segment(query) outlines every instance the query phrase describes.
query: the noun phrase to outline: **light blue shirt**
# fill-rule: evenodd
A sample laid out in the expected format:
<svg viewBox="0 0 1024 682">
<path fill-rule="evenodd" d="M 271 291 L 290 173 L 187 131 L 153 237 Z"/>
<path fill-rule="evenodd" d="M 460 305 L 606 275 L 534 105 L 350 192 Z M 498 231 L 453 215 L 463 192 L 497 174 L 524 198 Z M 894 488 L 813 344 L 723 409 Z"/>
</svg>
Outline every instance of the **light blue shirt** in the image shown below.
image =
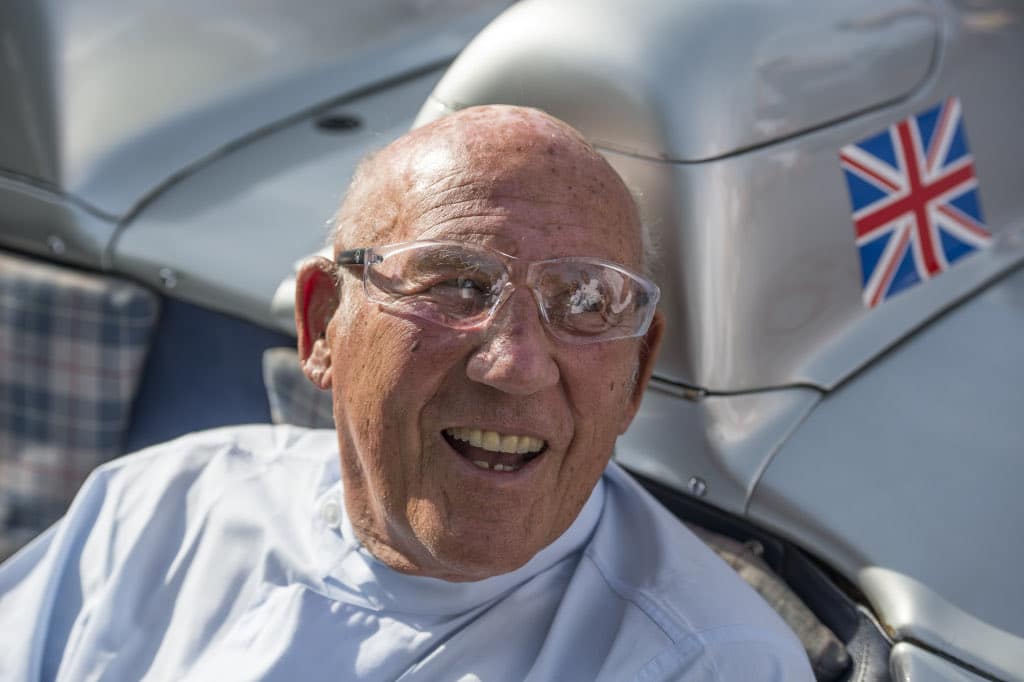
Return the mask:
<svg viewBox="0 0 1024 682">
<path fill-rule="evenodd" d="M 194 434 L 110 463 L 93 472 L 64 519 L 0 568 L 0 680 L 190 680 L 224 682 L 246 680 L 558 680 L 715 680 L 799 682 L 813 678 L 799 642 L 771 609 L 716 556 L 615 465 L 611 463 L 575 522 L 564 534 L 517 571 L 477 582 L 455 583 L 397 573 L 377 561 L 356 539 L 344 514 L 335 432 L 261 426 L 228 428 Z"/>
</svg>

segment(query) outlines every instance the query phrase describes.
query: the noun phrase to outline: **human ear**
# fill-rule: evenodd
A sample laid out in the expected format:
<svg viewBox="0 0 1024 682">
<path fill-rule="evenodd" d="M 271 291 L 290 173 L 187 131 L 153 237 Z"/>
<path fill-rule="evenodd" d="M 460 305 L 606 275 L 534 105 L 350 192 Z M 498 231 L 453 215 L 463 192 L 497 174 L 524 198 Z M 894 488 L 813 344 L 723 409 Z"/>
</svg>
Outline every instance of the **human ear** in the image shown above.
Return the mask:
<svg viewBox="0 0 1024 682">
<path fill-rule="evenodd" d="M 303 372 L 310 381 L 319 388 L 326 390 L 331 388 L 331 366 L 330 345 L 327 338 L 328 326 L 340 301 L 339 288 L 333 263 L 323 257 L 315 257 L 304 262 L 300 267 L 296 277 L 295 317 L 298 353 Z"/>
<path fill-rule="evenodd" d="M 646 387 L 652 375 L 656 359 L 662 340 L 665 328 L 664 317 L 660 310 L 656 310 L 650 326 L 642 341 L 640 349 L 640 356 L 638 361 L 637 378 L 633 390 L 623 414 L 619 429 L 620 434 L 624 433 L 632 421 L 639 408 Z"/>
</svg>

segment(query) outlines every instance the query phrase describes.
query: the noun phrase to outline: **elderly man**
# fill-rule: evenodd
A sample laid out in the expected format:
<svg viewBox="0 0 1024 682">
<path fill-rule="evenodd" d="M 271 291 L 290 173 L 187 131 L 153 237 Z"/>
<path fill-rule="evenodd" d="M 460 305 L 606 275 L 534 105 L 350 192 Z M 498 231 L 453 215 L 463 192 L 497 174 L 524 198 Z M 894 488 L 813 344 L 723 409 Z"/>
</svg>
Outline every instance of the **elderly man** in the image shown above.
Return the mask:
<svg viewBox="0 0 1024 682">
<path fill-rule="evenodd" d="M 744 583 L 608 459 L 638 408 L 662 334 L 657 287 L 647 279 L 639 218 L 630 194 L 610 166 L 570 127 L 540 112 L 507 106 L 465 110 L 405 136 L 363 164 L 338 215 L 334 261 L 312 260 L 298 273 L 296 313 L 302 369 L 317 386 L 333 390 L 336 433 L 265 427 L 230 428 L 191 436 L 106 465 L 93 475 L 63 521 L 0 570 L 0 679 L 96 680 L 810 680 L 809 666 L 794 636 Z"/>
</svg>

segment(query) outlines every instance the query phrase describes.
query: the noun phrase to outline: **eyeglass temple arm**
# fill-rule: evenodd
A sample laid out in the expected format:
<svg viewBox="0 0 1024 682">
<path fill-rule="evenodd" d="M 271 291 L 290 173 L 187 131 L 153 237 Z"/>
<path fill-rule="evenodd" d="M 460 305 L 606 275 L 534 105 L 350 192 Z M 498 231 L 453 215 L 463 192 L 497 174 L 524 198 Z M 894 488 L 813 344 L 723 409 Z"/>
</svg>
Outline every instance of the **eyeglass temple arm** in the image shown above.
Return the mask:
<svg viewBox="0 0 1024 682">
<path fill-rule="evenodd" d="M 358 248 L 354 249 L 351 249 L 340 252 L 335 258 L 335 263 L 342 266 L 363 265 L 365 261 L 364 262 L 365 252 L 369 249 L 365 248 Z"/>
</svg>

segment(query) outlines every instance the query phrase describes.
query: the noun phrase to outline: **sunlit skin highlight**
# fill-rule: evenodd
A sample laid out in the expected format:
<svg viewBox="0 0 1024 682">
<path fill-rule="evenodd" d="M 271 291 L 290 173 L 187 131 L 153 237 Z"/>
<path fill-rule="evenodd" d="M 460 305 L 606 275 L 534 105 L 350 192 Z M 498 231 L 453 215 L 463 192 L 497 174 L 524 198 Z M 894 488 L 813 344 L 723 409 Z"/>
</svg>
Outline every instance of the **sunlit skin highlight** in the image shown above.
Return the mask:
<svg viewBox="0 0 1024 682">
<path fill-rule="evenodd" d="M 356 270 L 340 272 L 340 287 L 329 262 L 314 259 L 303 266 L 298 277 L 296 314 L 303 371 L 317 386 L 332 390 L 347 510 L 358 538 L 379 560 L 398 571 L 456 581 L 477 580 L 517 569 L 566 530 L 584 504 L 610 458 L 615 440 L 631 422 L 650 374 L 664 324 L 658 314 L 646 337 L 575 346 L 549 336 L 530 291 L 520 286 L 485 329 L 459 332 L 393 314 L 366 300 Z M 465 110 L 407 134 L 374 156 L 360 171 L 338 213 L 337 250 L 422 239 L 453 240 L 486 245 L 528 261 L 577 255 L 599 257 L 641 270 L 640 222 L 631 196 L 614 170 L 571 128 L 537 110 L 492 105 Z M 543 454 L 515 473 L 481 470 L 455 452 L 441 433 L 450 427 L 471 427 L 542 438 L 547 444 Z"/>
</svg>

